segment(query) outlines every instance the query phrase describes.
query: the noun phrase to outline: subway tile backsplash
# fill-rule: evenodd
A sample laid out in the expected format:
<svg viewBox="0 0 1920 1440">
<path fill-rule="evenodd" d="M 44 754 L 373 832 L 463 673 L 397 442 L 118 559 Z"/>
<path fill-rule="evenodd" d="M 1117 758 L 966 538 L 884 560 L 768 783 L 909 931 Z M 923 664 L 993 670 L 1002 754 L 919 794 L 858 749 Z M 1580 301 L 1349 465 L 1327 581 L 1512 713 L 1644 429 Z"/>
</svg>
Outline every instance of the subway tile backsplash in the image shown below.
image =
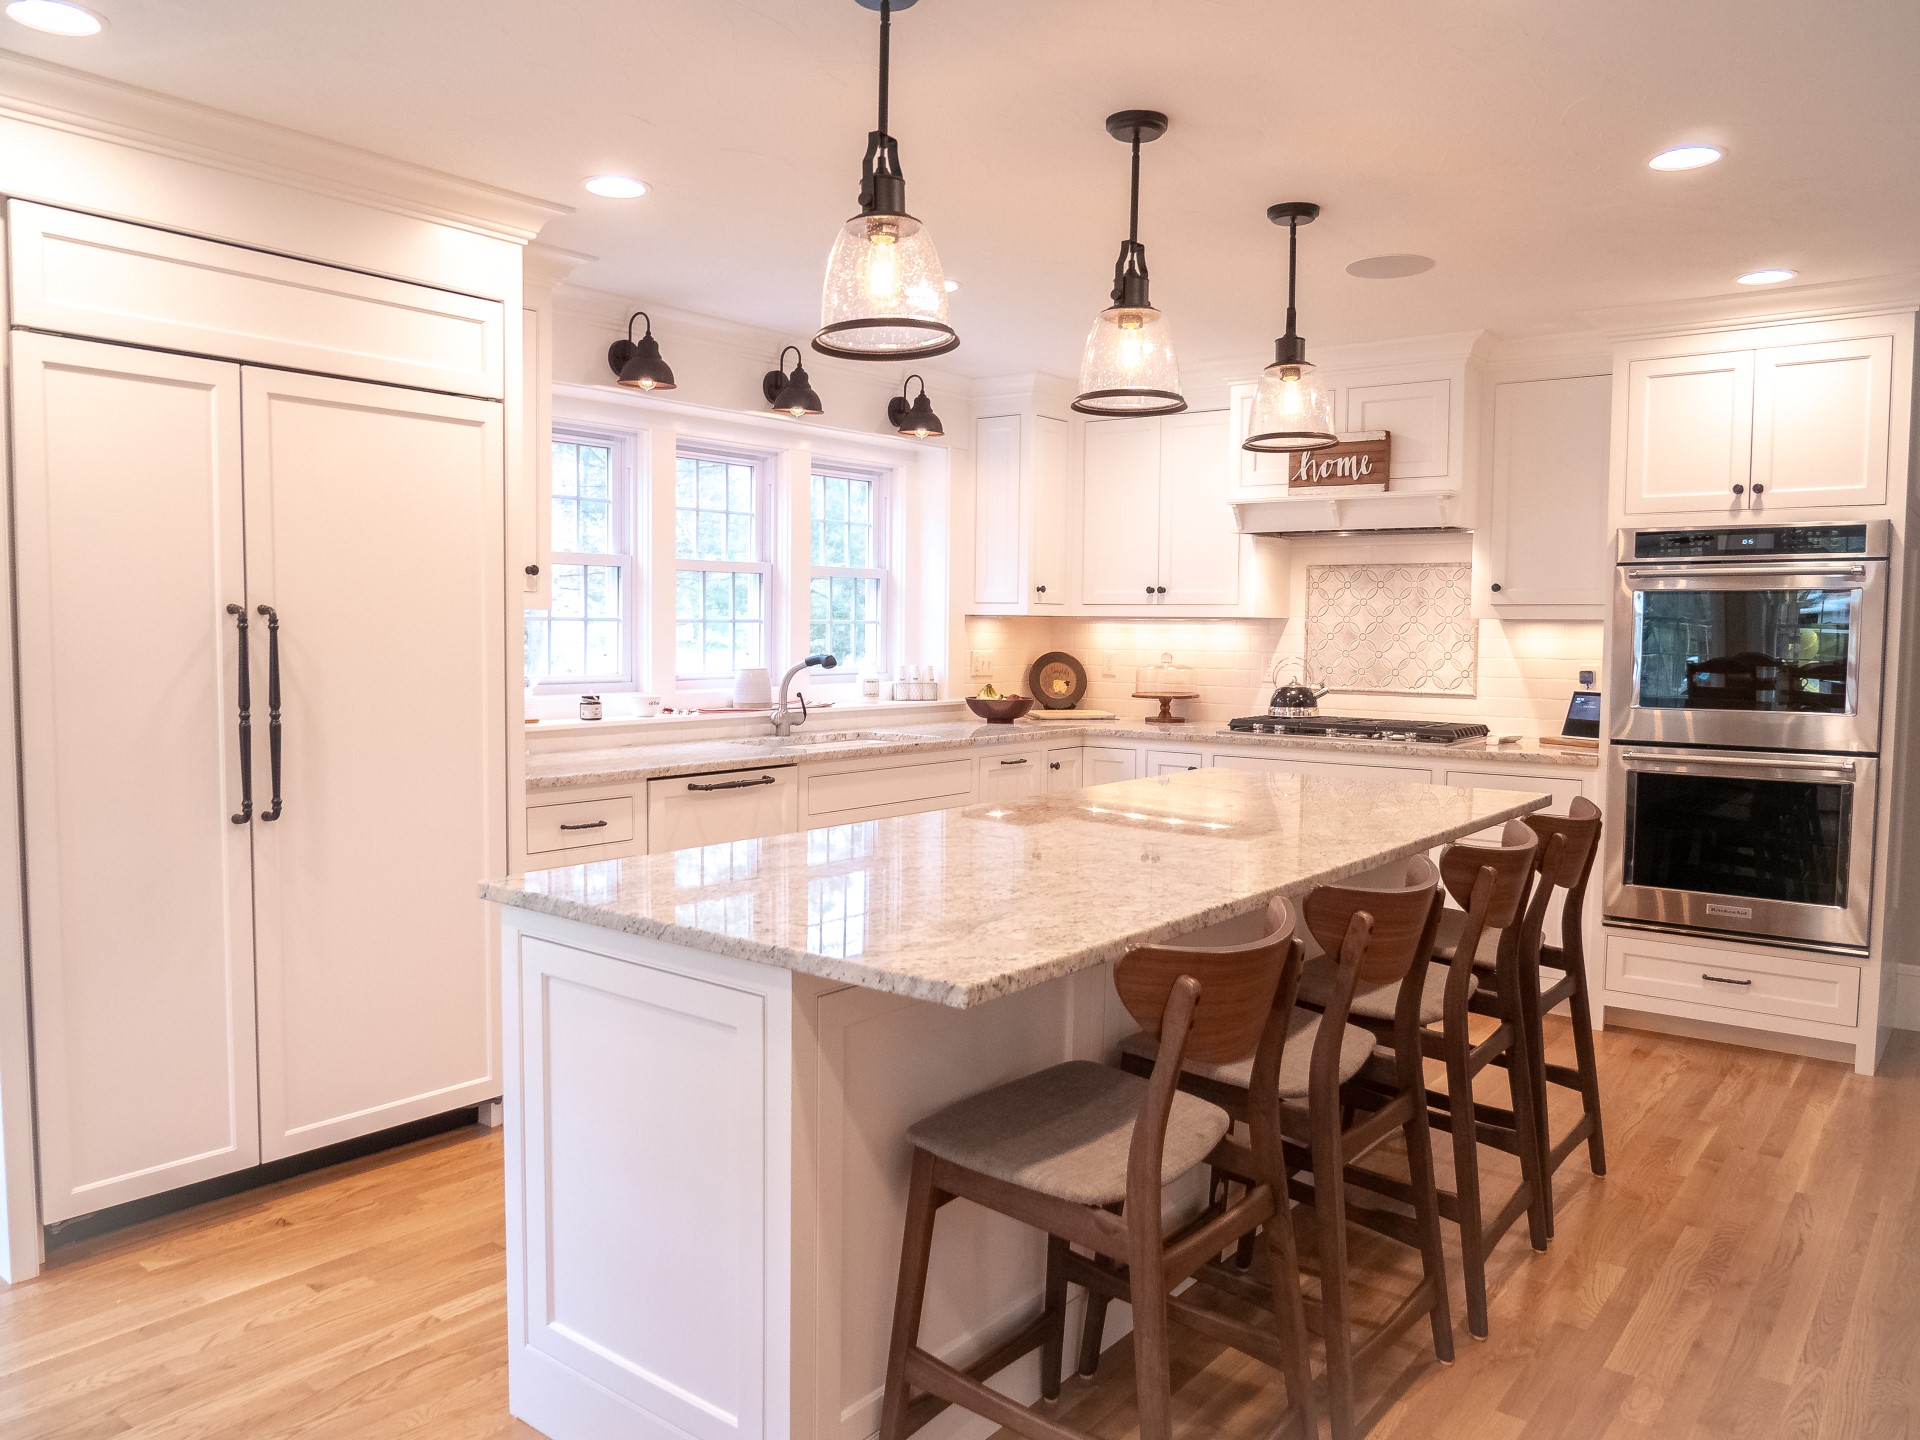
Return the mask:
<svg viewBox="0 0 1920 1440">
<path fill-rule="evenodd" d="M 992 683 L 1003 692 L 1028 694 L 1027 669 L 1039 655 L 1057 649 L 1076 655 L 1088 673 L 1088 694 L 1082 705 L 1138 719 L 1154 711 L 1154 702 L 1131 699 L 1135 669 L 1156 663 L 1163 652 L 1197 671 L 1201 699 L 1175 703 L 1176 712 L 1210 725 L 1263 710 L 1276 682 L 1305 674 L 1305 620 L 1107 620 L 1068 618 L 970 617 L 966 620 L 967 651 L 992 651 Z M 1498 734 L 1557 734 L 1580 668 L 1599 668 L 1603 629 L 1599 622 L 1532 622 L 1479 620 L 1476 695 L 1330 693 L 1319 702 L 1326 713 L 1479 721 Z M 956 657 L 955 694 L 974 694 L 987 680 L 967 674 L 969 655 Z"/>
</svg>

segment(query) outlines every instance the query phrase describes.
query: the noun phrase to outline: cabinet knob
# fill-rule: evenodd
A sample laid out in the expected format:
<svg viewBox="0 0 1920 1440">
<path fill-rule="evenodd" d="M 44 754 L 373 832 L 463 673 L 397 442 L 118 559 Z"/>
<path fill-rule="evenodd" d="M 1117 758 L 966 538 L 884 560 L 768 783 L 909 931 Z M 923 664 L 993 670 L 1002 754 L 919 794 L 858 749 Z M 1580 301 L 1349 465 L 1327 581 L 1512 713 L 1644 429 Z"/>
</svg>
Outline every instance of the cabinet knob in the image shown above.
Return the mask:
<svg viewBox="0 0 1920 1440">
<path fill-rule="evenodd" d="M 1765 487 L 1763 483 L 1755 482 L 1752 487 L 1753 494 L 1757 496 L 1764 493 Z"/>
<path fill-rule="evenodd" d="M 1156 594 L 1166 594 L 1166 587 L 1162 585 L 1156 587 Z"/>
<path fill-rule="evenodd" d="M 1496 582 L 1491 585 L 1492 592 L 1499 593 L 1503 590 L 1503 586 L 1500 583 Z"/>
<path fill-rule="evenodd" d="M 1745 485 L 1737 483 L 1732 486 L 1732 492 L 1736 495 L 1740 495 L 1745 493 Z"/>
<path fill-rule="evenodd" d="M 1047 592 L 1047 586 L 1043 584 L 1035 586 L 1036 593 L 1043 594 Z"/>
<path fill-rule="evenodd" d="M 1050 770 L 1057 771 L 1061 770 L 1061 762 L 1049 762 L 1049 766 Z"/>
<path fill-rule="evenodd" d="M 537 577 L 540 573 L 540 566 L 537 564 L 530 564 L 525 567 L 525 574 L 530 577 Z"/>
<path fill-rule="evenodd" d="M 1148 585 L 1145 589 L 1145 593 L 1150 596 L 1155 593 L 1153 585 Z"/>
</svg>

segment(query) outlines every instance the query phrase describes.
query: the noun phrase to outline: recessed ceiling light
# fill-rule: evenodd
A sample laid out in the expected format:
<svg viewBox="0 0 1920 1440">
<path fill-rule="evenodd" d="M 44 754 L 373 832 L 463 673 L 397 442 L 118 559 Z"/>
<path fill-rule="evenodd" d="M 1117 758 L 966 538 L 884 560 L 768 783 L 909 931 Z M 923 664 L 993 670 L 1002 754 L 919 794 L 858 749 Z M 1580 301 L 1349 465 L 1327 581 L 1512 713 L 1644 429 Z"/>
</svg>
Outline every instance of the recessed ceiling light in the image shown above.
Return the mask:
<svg viewBox="0 0 1920 1440">
<path fill-rule="evenodd" d="M 1393 254 L 1366 258 L 1353 262 L 1346 267 L 1348 273 L 1358 278 L 1375 279 L 1403 278 L 1423 273 L 1434 268 L 1435 262 L 1432 258 L 1415 254 Z"/>
<path fill-rule="evenodd" d="M 66 37 L 85 37 L 100 34 L 106 21 L 92 12 L 67 0 L 12 0 L 5 9 L 8 17 L 23 25 L 40 32 Z"/>
<path fill-rule="evenodd" d="M 1652 157 L 1648 162 L 1649 167 L 1661 171 L 1683 171 L 1701 168 L 1717 162 L 1723 158 L 1725 153 L 1720 147 L 1709 145 L 1686 145 L 1668 149 Z"/>
<path fill-rule="evenodd" d="M 954 279 L 949 278 L 944 281 L 944 288 L 947 293 L 955 293 L 960 287 L 960 282 Z"/>
<path fill-rule="evenodd" d="M 1792 269 L 1776 268 L 1754 270 L 1737 277 L 1736 283 L 1744 285 L 1768 285 L 1781 283 L 1794 278 L 1798 273 Z"/>
<path fill-rule="evenodd" d="M 630 176 L 619 174 L 603 174 L 590 177 L 584 182 L 586 188 L 595 195 L 607 198 L 624 199 L 638 198 L 647 194 L 650 188 L 645 182 Z"/>
</svg>

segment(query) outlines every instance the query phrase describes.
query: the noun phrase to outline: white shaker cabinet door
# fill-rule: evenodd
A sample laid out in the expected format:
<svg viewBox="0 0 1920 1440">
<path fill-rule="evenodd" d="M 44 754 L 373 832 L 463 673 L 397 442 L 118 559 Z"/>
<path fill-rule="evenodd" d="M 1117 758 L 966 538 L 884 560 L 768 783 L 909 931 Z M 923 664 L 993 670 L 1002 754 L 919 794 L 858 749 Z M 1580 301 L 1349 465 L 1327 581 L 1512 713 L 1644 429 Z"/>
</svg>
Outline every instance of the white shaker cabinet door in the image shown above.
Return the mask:
<svg viewBox="0 0 1920 1440">
<path fill-rule="evenodd" d="M 1883 335 L 1852 340 L 1762 349 L 1755 357 L 1752 486 L 1754 508 L 1881 506 L 1886 504 L 1892 410 L 1893 340 Z"/>
<path fill-rule="evenodd" d="M 1080 789 L 1083 785 L 1083 751 L 1080 746 L 1054 748 L 1046 752 L 1044 781 L 1046 793 L 1062 793 Z"/>
<path fill-rule="evenodd" d="M 1229 418 L 1226 410 L 1175 415 L 1161 421 L 1160 546 L 1160 584 L 1167 588 L 1157 598 L 1162 604 L 1231 607 L 1240 602 L 1242 539 L 1229 500 Z"/>
<path fill-rule="evenodd" d="M 1739 352 L 1629 361 L 1627 372 L 1624 513 L 1741 511 L 1746 508 L 1752 451 L 1753 353 Z"/>
<path fill-rule="evenodd" d="M 1139 610 L 1155 604 L 1160 578 L 1160 526 L 1161 422 L 1153 417 L 1095 421 L 1085 425 L 1082 512 L 1082 600 L 1085 605 Z"/>
<path fill-rule="evenodd" d="M 498 1016 L 490 958 L 496 938 L 474 886 L 504 866 L 503 438 L 498 404 L 250 368 L 244 372 L 248 568 L 252 603 L 276 610 L 284 735 L 279 817 L 255 822 L 262 1148 L 266 1160 L 294 1154 L 499 1095 Z M 255 764 L 256 799 L 268 806 L 275 795 L 263 745 Z M 256 689 L 256 727 L 267 707 Z"/>
<path fill-rule="evenodd" d="M 1133 780 L 1140 778 L 1141 753 L 1136 748 L 1121 746 L 1087 746 L 1082 749 L 1082 768 L 1083 784 L 1088 787 Z"/>
<path fill-rule="evenodd" d="M 1495 387 L 1492 484 L 1488 546 L 1488 598 L 1495 607 L 1582 607 L 1583 615 L 1602 618 L 1612 579 L 1611 557 L 1601 539 L 1606 533 L 1607 475 L 1612 381 L 1607 375 L 1503 383 Z"/>
<path fill-rule="evenodd" d="M 43 1221 L 53 1222 L 251 1166 L 258 1161 L 249 826 L 230 821 L 242 809 L 237 728 L 238 629 L 225 607 L 247 602 L 241 543 L 241 381 L 235 365 L 17 331 L 12 338 L 19 653 L 26 865 Z"/>
</svg>

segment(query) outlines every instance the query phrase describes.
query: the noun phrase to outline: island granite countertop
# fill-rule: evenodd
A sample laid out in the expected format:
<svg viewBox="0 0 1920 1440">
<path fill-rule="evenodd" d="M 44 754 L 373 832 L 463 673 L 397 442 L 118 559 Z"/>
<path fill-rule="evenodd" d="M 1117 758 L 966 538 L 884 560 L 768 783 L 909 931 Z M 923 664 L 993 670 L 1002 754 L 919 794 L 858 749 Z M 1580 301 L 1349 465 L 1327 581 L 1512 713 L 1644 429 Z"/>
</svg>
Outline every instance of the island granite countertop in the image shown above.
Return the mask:
<svg viewBox="0 0 1920 1440">
<path fill-rule="evenodd" d="M 1548 806 L 1546 794 L 1210 768 L 1009 802 L 863 822 L 652 856 L 598 861 L 538 871 L 481 886 L 486 900 L 916 999 L 964 1009 L 1107 961 L 1138 944 L 1167 940 L 1246 913 L 1277 895 L 1292 897 Z"/>
<path fill-rule="evenodd" d="M 1397 741 L 1256 735 L 1207 726 L 1155 727 L 1136 722 L 1021 721 L 1008 725 L 945 721 L 859 728 L 857 713 L 839 712 L 812 733 L 802 730 L 788 743 L 771 736 L 715 738 L 675 742 L 636 741 L 614 746 L 535 751 L 527 760 L 526 784 L 529 791 L 618 784 L 725 769 L 871 756 L 876 758 L 1003 745 L 1047 743 L 1082 745 L 1112 742 L 1153 743 L 1174 749 L 1196 746 L 1245 748 L 1252 751 L 1321 750 L 1403 757 L 1419 762 L 1475 766 L 1487 763 L 1544 768 L 1596 769 L 1598 753 L 1545 747 L 1532 740 L 1506 746 L 1474 740 L 1448 746 Z M 842 742 L 822 741 L 819 736 L 851 734 L 867 738 Z"/>
</svg>

